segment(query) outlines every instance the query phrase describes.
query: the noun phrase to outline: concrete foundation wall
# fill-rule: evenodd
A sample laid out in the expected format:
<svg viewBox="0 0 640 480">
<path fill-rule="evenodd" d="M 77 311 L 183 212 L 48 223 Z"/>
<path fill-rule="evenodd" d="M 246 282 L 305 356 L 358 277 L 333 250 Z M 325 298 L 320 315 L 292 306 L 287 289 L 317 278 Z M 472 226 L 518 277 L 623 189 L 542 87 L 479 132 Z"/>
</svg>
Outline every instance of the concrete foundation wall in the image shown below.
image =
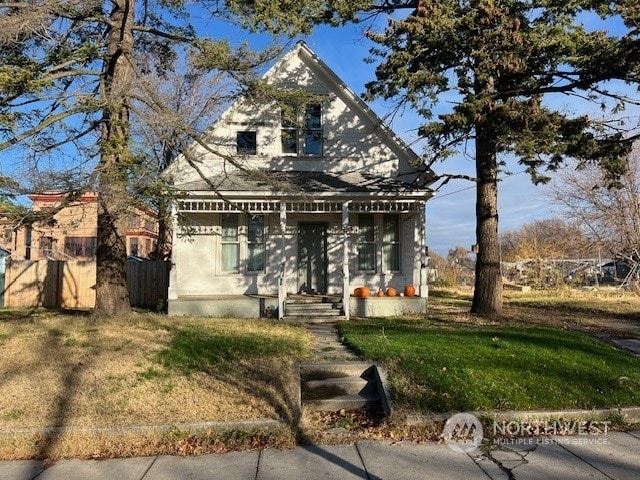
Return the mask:
<svg viewBox="0 0 640 480">
<path fill-rule="evenodd" d="M 230 296 L 228 297 L 192 298 L 187 297 L 169 301 L 168 306 L 168 314 L 176 316 L 189 315 L 196 316 L 226 318 L 254 318 L 267 317 L 271 314 L 277 318 L 277 298 L 271 298 L 247 296 Z"/>
<path fill-rule="evenodd" d="M 400 316 L 410 314 L 426 314 L 427 306 L 427 298 L 417 297 L 368 297 L 366 298 L 354 297 L 349 298 L 350 317 L 385 317 Z"/>
</svg>

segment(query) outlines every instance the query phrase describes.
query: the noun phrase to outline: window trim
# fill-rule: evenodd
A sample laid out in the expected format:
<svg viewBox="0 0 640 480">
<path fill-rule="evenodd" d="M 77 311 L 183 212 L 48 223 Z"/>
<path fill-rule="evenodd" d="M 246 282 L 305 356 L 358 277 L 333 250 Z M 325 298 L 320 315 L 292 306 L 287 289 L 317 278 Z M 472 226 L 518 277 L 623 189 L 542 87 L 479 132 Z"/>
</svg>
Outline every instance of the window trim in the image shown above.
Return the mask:
<svg viewBox="0 0 640 480">
<path fill-rule="evenodd" d="M 322 102 L 314 102 L 306 105 L 302 104 L 291 106 L 295 114 L 295 121 L 288 121 L 284 119 L 284 109 L 281 109 L 280 134 L 281 135 L 280 150 L 282 155 L 301 158 L 318 158 L 324 156 L 324 110 Z M 307 153 L 307 138 L 314 133 L 319 135 L 318 143 L 320 152 L 316 153 Z M 319 127 L 310 127 L 307 115 L 310 108 L 317 108 L 319 111 L 318 119 L 319 123 Z M 293 137 L 292 143 L 295 147 L 295 151 L 285 151 L 284 144 L 285 132 Z"/>
</svg>

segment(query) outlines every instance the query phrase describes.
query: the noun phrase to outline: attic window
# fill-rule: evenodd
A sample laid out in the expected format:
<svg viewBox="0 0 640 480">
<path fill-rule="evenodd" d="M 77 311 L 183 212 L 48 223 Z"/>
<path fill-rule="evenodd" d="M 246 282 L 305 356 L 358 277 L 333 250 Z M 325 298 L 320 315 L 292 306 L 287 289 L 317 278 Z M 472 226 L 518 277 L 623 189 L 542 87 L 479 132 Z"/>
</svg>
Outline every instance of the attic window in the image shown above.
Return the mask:
<svg viewBox="0 0 640 480">
<path fill-rule="evenodd" d="M 283 109 L 282 113 L 281 132 L 281 139 L 282 153 L 303 156 L 322 156 L 322 112 L 321 103 L 295 107 L 290 111 L 292 109 Z"/>
<path fill-rule="evenodd" d="M 237 134 L 237 143 L 236 141 L 238 155 L 257 155 L 257 137 L 255 131 L 238 131 Z"/>
</svg>

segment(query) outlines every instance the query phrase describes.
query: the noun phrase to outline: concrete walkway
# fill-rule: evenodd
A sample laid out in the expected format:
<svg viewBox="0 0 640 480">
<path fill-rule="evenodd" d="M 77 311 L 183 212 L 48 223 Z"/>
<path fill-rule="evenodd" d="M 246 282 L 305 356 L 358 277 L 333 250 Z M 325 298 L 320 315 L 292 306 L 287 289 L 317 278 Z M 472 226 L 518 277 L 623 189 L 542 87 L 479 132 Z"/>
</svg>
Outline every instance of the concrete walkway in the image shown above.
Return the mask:
<svg viewBox="0 0 640 480">
<path fill-rule="evenodd" d="M 487 454 L 469 454 L 456 452 L 444 444 L 429 443 L 421 445 L 405 442 L 361 442 L 345 446 L 305 446 L 285 451 L 271 450 L 188 457 L 158 456 L 98 461 L 62 460 L 45 469 L 41 461 L 12 461 L 0 462 L 0 480 L 158 480 L 181 479 L 204 480 L 328 479 L 382 479 L 413 480 L 417 479 L 514 480 L 548 480 L 552 479 L 575 480 L 591 479 L 602 480 L 637 480 L 640 476 L 640 432 L 610 432 L 603 435 L 522 439 L 520 444 L 498 446 Z"/>
<path fill-rule="evenodd" d="M 308 331 L 312 334 L 313 340 L 311 348 L 313 361 L 317 362 L 322 361 L 360 361 L 361 359 L 355 352 L 341 342 L 334 323 L 310 323 L 306 325 Z"/>
</svg>

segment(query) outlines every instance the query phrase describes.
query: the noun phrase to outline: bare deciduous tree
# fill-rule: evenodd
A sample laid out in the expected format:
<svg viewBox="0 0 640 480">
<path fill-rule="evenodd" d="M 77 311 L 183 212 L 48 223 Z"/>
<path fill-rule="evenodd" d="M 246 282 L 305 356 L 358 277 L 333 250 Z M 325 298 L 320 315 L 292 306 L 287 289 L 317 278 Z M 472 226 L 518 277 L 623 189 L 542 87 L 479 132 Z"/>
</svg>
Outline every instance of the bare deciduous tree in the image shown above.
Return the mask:
<svg viewBox="0 0 640 480">
<path fill-rule="evenodd" d="M 38 169 L 44 162 L 49 170 L 73 172 L 75 190 L 96 190 L 98 194 L 96 301 L 95 314 L 114 315 L 128 312 L 130 308 L 127 290 L 125 233 L 131 173 L 137 169 L 143 159 L 133 148 L 132 119 L 137 105 L 147 106 L 157 115 L 164 115 L 166 124 L 174 126 L 178 123 L 170 105 L 164 105 L 160 95 L 141 95 L 138 86 L 143 86 L 150 71 L 161 75 L 177 67 L 185 52 L 191 49 L 197 52 L 199 69 L 211 72 L 223 72 L 240 83 L 248 76 L 248 86 L 255 83 L 254 69 L 273 56 L 276 50 L 268 49 L 261 53 L 252 52 L 245 44 L 235 47 L 225 40 L 216 40 L 199 33 L 191 22 L 194 7 L 185 1 L 141 0 L 42 0 L 37 2 L 21 1 L 0 3 L 0 151 L 11 150 L 7 155 L 29 161 Z M 203 2 L 198 6 L 209 10 L 213 18 L 241 23 L 243 19 L 218 2 Z M 183 125 L 175 130 L 202 142 L 192 125 Z"/>
<path fill-rule="evenodd" d="M 602 184 L 606 173 L 595 165 L 590 165 L 577 170 L 565 170 L 560 173 L 557 181 L 553 182 L 549 189 L 548 195 L 561 209 L 566 218 L 578 223 L 586 235 L 616 258 L 625 258 L 631 260 L 640 260 L 640 144 L 636 143 L 628 159 L 628 170 L 621 176 L 618 187 L 607 188 Z"/>
<path fill-rule="evenodd" d="M 514 261 L 528 259 L 549 258 L 580 258 L 590 255 L 592 251 L 590 239 L 586 237 L 576 223 L 570 223 L 560 218 L 548 218 L 550 219 L 537 220 L 521 226 L 520 228 L 502 233 L 501 238 L 502 257 L 503 261 Z"/>
</svg>

